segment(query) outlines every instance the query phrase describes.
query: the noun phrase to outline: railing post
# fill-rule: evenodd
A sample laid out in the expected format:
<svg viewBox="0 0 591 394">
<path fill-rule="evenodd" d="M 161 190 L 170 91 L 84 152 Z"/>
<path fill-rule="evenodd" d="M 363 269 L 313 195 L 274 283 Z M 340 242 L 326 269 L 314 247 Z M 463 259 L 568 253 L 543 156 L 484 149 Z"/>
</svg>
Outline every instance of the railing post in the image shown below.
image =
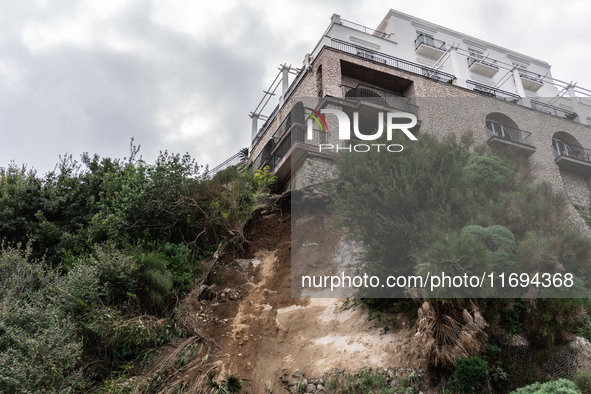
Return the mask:
<svg viewBox="0 0 591 394">
<path fill-rule="evenodd" d="M 251 141 L 253 141 L 257 134 L 258 130 L 258 122 L 259 114 L 257 114 L 253 113 L 251 116 L 252 120 L 252 124 Z"/>
<path fill-rule="evenodd" d="M 282 73 L 282 95 L 280 98 L 280 105 L 283 105 L 285 101 L 287 91 L 289 87 L 289 74 L 290 66 L 288 66 L 284 64 L 281 69 Z"/>
<path fill-rule="evenodd" d="M 456 77 L 456 85 L 467 89 L 466 78 L 463 77 L 462 69 L 459 64 L 457 52 L 457 47 L 453 46 L 450 49 L 450 55 L 452 62 L 452 64 L 453 72 Z"/>
<path fill-rule="evenodd" d="M 574 112 L 576 112 L 578 116 L 578 122 L 581 123 L 585 124 L 585 117 L 579 102 L 578 101 L 576 97 L 576 95 L 574 91 L 574 85 L 569 84 L 567 88 L 570 98 L 571 103 L 573 107 Z"/>
<path fill-rule="evenodd" d="M 522 105 L 531 108 L 531 104 L 530 99 L 526 97 L 518 67 L 514 66 L 512 70 L 514 81 L 514 82 L 516 89 L 518 95 L 522 97 Z"/>
</svg>

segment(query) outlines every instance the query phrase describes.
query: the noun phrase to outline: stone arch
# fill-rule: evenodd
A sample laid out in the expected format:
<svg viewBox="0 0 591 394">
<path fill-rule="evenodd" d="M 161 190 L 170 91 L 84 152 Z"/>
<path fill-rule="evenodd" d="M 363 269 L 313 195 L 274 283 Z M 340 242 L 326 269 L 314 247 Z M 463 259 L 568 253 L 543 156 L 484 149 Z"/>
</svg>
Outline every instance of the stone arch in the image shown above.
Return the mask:
<svg viewBox="0 0 591 394">
<path fill-rule="evenodd" d="M 492 112 L 487 115 L 485 121 L 485 128 L 488 139 L 494 136 L 508 140 L 521 143 L 525 143 L 523 134 L 515 121 L 505 114 L 498 112 Z"/>
<path fill-rule="evenodd" d="M 580 154 L 583 148 L 580 142 L 573 136 L 569 132 L 559 131 L 553 134 L 552 139 L 552 147 L 554 151 L 555 157 L 564 156 L 573 156 Z"/>
</svg>

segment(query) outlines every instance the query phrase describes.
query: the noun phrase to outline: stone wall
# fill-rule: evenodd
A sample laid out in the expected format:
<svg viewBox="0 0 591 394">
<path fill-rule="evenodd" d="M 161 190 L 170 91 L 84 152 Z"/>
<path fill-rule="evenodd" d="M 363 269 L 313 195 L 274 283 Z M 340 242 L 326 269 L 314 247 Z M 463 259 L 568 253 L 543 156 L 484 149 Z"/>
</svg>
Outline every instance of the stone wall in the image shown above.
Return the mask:
<svg viewBox="0 0 591 394">
<path fill-rule="evenodd" d="M 552 143 L 553 136 L 558 132 L 564 132 L 576 139 L 583 148 L 591 148 L 591 127 L 567 119 L 554 116 L 513 103 L 492 97 L 486 97 L 464 88 L 441 82 L 363 58 L 328 47 L 324 47 L 315 60 L 312 68 L 307 71 L 289 99 L 268 128 L 268 131 L 255 148 L 252 157 L 256 157 L 262 148 L 288 114 L 293 104 L 303 97 L 317 97 L 320 92 L 325 96 L 342 97 L 341 85 L 355 86 L 360 83 L 380 87 L 349 76 L 342 76 L 341 62 L 344 61 L 362 66 L 367 69 L 386 73 L 413 81 L 404 94 L 412 98 L 415 104 L 419 106 L 419 115 L 421 122 L 420 133 L 429 133 L 441 138 L 452 133 L 459 135 L 468 132 L 472 132 L 477 143 L 485 143 L 487 138 L 484 130 L 487 116 L 492 113 L 500 113 L 510 118 L 520 129 L 531 133 L 530 144 L 536 147 L 536 151 L 529 159 L 533 166 L 537 180 L 549 182 L 555 190 L 562 191 L 574 204 L 589 205 L 591 195 L 588 177 L 561 171 L 556 163 Z M 302 188 L 312 181 L 317 182 L 314 174 L 322 167 L 326 165 L 324 158 L 307 162 L 293 174 L 292 187 Z M 326 116 L 330 132 L 328 143 L 334 144 L 338 142 L 338 129 L 335 116 Z M 591 235 L 591 231 L 572 207 L 570 208 L 571 221 Z"/>
</svg>

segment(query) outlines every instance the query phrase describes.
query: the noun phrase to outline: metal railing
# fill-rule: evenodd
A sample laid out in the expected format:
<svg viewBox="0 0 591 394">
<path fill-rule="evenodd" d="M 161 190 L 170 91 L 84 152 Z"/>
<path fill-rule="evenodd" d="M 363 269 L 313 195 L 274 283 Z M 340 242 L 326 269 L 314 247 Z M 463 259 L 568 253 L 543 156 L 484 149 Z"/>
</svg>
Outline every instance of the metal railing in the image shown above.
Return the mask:
<svg viewBox="0 0 591 394">
<path fill-rule="evenodd" d="M 347 20 L 341 19 L 341 24 L 344 26 L 349 27 L 354 29 L 380 38 L 387 39 L 390 37 L 390 34 L 375 30 L 356 23 Z"/>
<path fill-rule="evenodd" d="M 362 56 L 358 55 L 358 51 L 363 51 L 364 54 L 371 54 L 374 60 L 387 65 L 409 72 L 436 80 L 442 82 L 451 83 L 457 78 L 453 75 L 449 74 L 424 66 L 401 59 L 362 47 L 357 46 L 344 41 L 332 38 L 331 41 L 331 46 L 335 49 L 361 57 L 367 58 L 367 56 Z"/>
<path fill-rule="evenodd" d="M 487 136 L 487 140 L 494 137 L 500 138 L 504 140 L 513 142 L 534 147 L 533 142 L 532 133 L 504 125 L 494 122 L 487 121 L 487 125 L 485 127 L 485 132 Z"/>
<path fill-rule="evenodd" d="M 570 111 L 535 100 L 531 100 L 531 107 L 536 110 L 556 116 L 565 118 L 571 120 L 576 120 L 578 116 L 576 112 Z"/>
<path fill-rule="evenodd" d="M 553 148 L 555 155 L 555 159 L 562 156 L 586 162 L 591 164 L 591 150 L 587 149 L 577 146 L 565 143 L 564 141 L 559 141 L 553 140 Z"/>
<path fill-rule="evenodd" d="M 531 80 L 536 82 L 543 83 L 543 76 L 526 70 L 520 69 L 519 72 L 520 77 L 523 78 Z"/>
<path fill-rule="evenodd" d="M 256 135 L 251 144 L 251 150 L 254 148 L 262 136 L 265 132 L 270 123 L 273 121 L 279 109 L 279 104 L 278 104 L 271 113 L 263 124 L 259 129 Z"/>
<path fill-rule="evenodd" d="M 517 103 L 521 98 L 519 95 L 505 91 L 500 89 L 485 85 L 469 80 L 466 81 L 468 89 L 480 94 L 505 100 L 506 101 Z"/>
<path fill-rule="evenodd" d="M 418 49 L 421 45 L 425 45 L 434 48 L 444 51 L 446 51 L 447 48 L 445 42 L 423 34 L 419 34 L 416 39 L 415 42 L 415 49 Z"/>
<path fill-rule="evenodd" d="M 418 117 L 418 113 L 419 107 L 409 103 L 410 99 L 409 98 L 394 92 L 388 91 L 362 84 L 358 84 L 357 87 L 352 87 L 344 85 L 341 86 L 342 92 L 342 96 L 347 101 L 365 100 L 377 104 L 390 107 L 410 113 L 411 113 Z"/>
<path fill-rule="evenodd" d="M 212 177 L 218 172 L 227 168 L 234 165 L 237 165 L 246 160 L 243 156 L 241 152 L 237 153 L 220 164 L 207 172 L 208 175 Z"/>
<path fill-rule="evenodd" d="M 262 150 L 253 162 L 253 170 L 263 169 L 267 164 L 272 172 L 276 167 L 287 154 L 294 144 L 298 142 L 314 146 L 318 146 L 321 144 L 326 144 L 328 141 L 328 133 L 323 131 L 313 130 L 312 139 L 307 139 L 307 127 L 299 124 L 294 124 L 289 131 L 289 135 L 285 138 L 279 141 L 272 140 L 277 144 L 270 151 Z"/>
<path fill-rule="evenodd" d="M 496 69 L 500 69 L 497 65 L 497 61 L 495 60 L 488 60 L 480 59 L 473 57 L 468 57 L 467 59 L 469 68 L 472 64 L 477 63 L 479 63 Z"/>
</svg>

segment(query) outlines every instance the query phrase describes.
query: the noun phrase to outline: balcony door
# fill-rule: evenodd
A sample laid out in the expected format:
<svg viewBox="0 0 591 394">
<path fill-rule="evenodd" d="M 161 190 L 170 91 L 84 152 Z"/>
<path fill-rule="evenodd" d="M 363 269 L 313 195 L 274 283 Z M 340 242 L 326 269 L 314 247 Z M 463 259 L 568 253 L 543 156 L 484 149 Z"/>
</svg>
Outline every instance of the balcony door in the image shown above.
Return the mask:
<svg viewBox="0 0 591 394">
<path fill-rule="evenodd" d="M 512 141 L 513 139 L 512 135 L 510 134 L 509 129 L 505 126 L 496 122 L 488 120 L 486 122 L 486 128 L 490 131 L 492 135 L 495 135 L 506 140 L 508 140 Z"/>
</svg>

